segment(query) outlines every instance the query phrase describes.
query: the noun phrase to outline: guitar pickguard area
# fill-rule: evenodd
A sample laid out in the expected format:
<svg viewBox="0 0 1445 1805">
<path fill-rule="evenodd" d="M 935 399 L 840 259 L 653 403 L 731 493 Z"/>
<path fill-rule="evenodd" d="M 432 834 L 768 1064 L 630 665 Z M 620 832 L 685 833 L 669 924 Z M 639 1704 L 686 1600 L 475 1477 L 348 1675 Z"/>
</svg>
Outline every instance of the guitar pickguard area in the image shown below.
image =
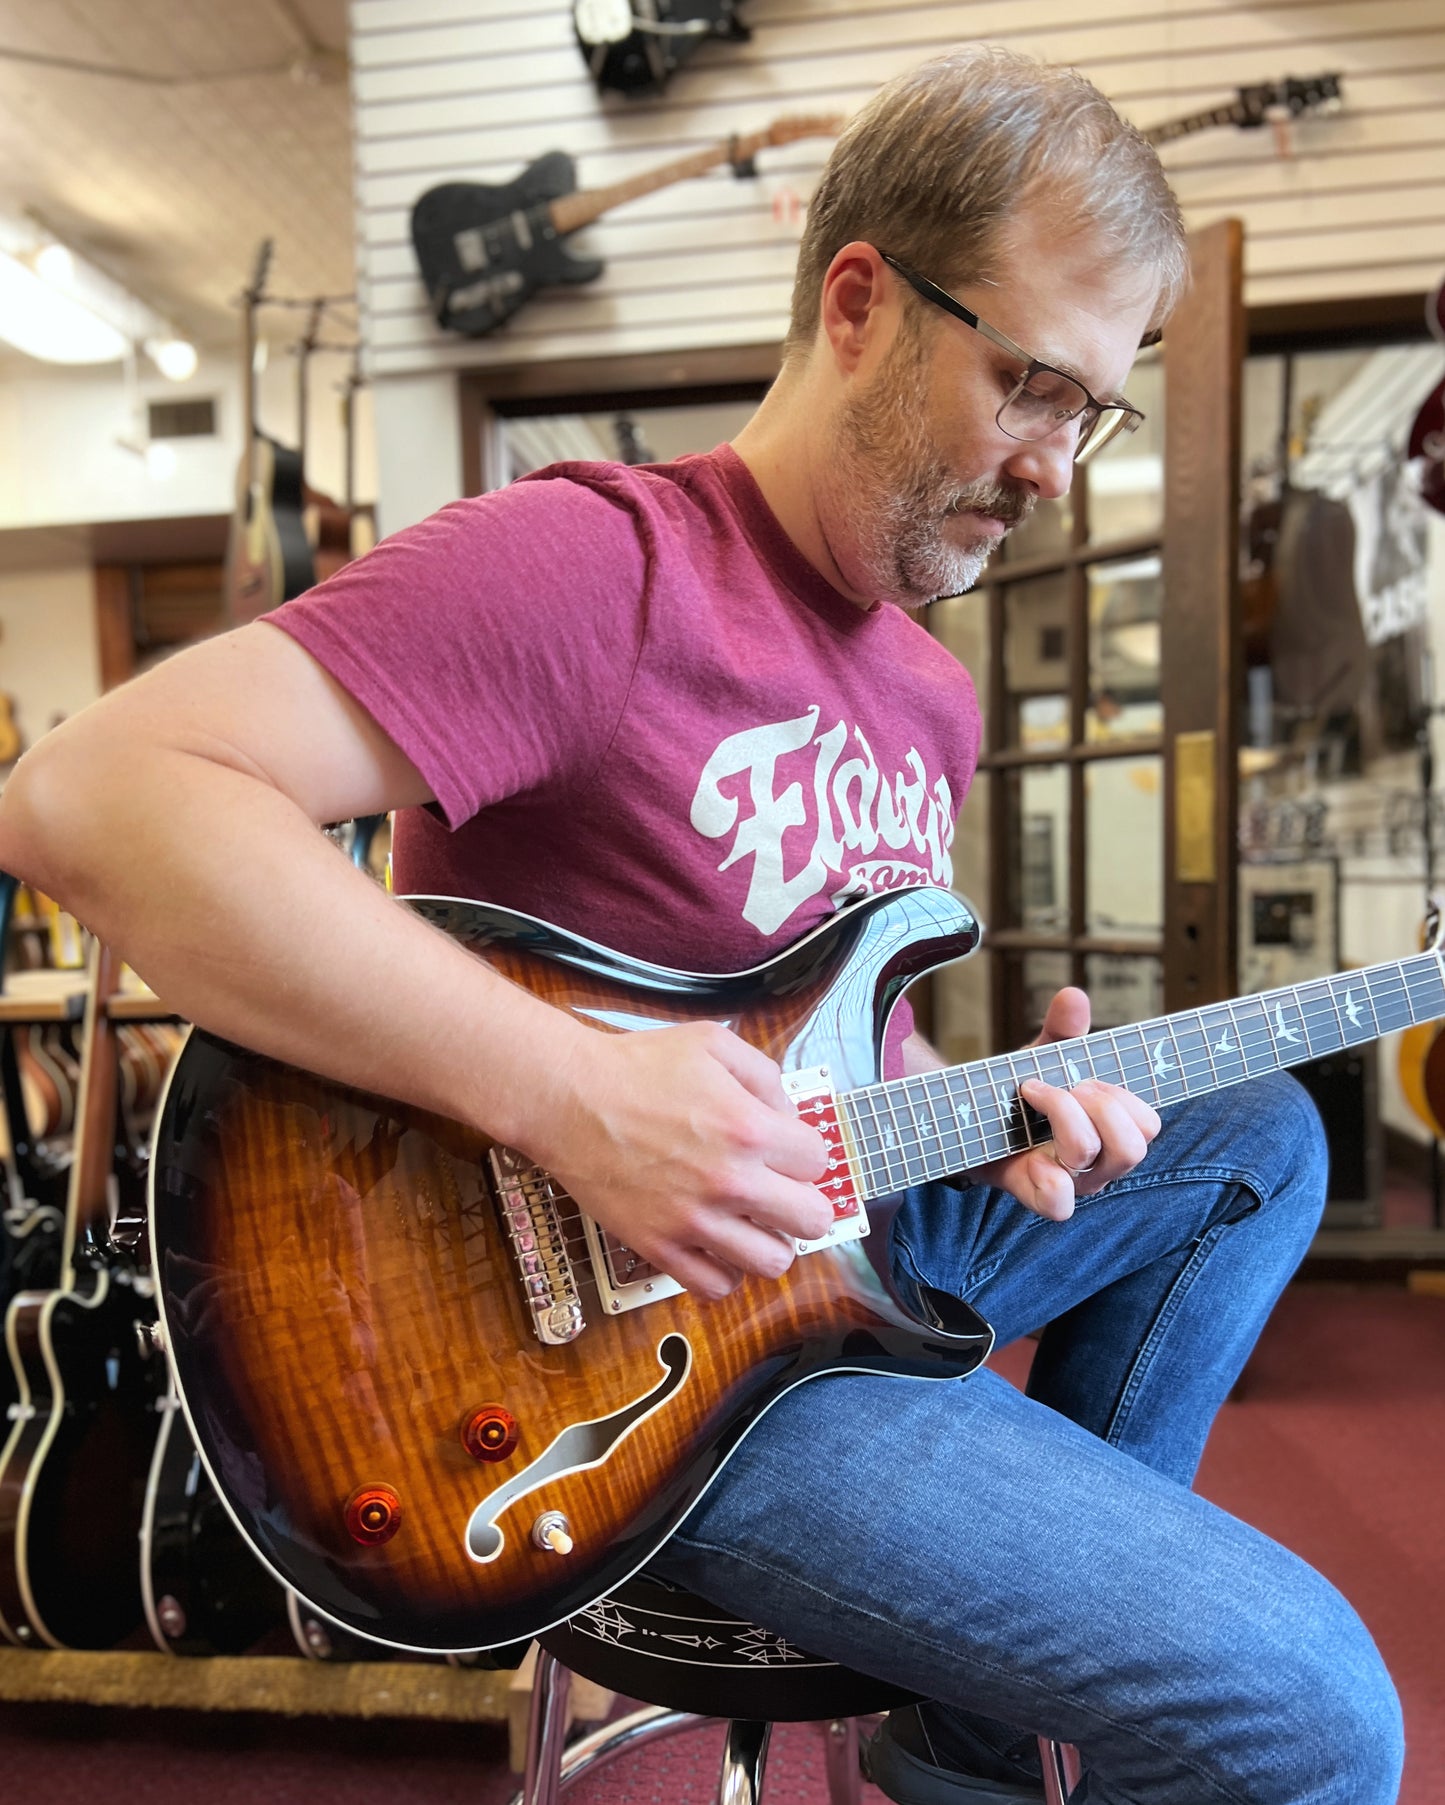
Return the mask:
<svg viewBox="0 0 1445 1805">
<path fill-rule="evenodd" d="M 678 1392 L 693 1368 L 692 1345 L 681 1334 L 666 1335 L 656 1349 L 663 1375 L 651 1389 L 607 1417 L 571 1424 L 560 1432 L 540 1456 L 480 1502 L 473 1511 L 466 1526 L 465 1545 L 468 1557 L 482 1565 L 496 1560 L 505 1546 L 505 1537 L 496 1520 L 515 1502 L 550 1482 L 602 1464 L 628 1434 Z"/>
</svg>

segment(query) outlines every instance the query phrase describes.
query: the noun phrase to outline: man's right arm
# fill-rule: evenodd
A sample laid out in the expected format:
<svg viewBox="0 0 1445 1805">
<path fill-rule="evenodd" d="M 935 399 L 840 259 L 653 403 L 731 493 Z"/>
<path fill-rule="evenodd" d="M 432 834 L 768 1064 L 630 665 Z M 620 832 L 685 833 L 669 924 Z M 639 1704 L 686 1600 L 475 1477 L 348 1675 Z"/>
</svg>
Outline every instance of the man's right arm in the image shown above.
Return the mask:
<svg viewBox="0 0 1445 1805">
<path fill-rule="evenodd" d="M 0 797 L 0 867 L 33 882 L 119 950 L 180 1015 L 274 1057 L 468 1122 L 547 1165 L 587 1210 L 692 1289 L 716 1296 L 742 1271 L 781 1272 L 791 1254 L 783 1236 L 821 1233 L 830 1213 L 810 1181 L 823 1172 L 822 1141 L 789 1114 L 773 1062 L 724 1030 L 704 1025 L 620 1036 L 600 1033 L 511 984 L 388 896 L 318 831 L 318 824 L 430 801 L 422 775 L 348 693 L 286 633 L 258 623 L 181 654 L 47 734 L 16 768 Z"/>
</svg>

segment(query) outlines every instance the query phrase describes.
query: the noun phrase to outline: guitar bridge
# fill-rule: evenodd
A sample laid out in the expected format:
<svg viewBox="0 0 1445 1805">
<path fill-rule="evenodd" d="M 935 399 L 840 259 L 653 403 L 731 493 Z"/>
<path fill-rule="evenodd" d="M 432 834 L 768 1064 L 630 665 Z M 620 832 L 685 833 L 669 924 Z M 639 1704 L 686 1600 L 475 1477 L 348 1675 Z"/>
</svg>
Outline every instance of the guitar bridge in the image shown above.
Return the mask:
<svg viewBox="0 0 1445 1805">
<path fill-rule="evenodd" d="M 543 1169 L 508 1147 L 492 1146 L 489 1157 L 495 1189 L 535 1333 L 545 1345 L 562 1345 L 578 1337 L 585 1325 L 571 1259 L 558 1205 L 571 1201 Z"/>
</svg>

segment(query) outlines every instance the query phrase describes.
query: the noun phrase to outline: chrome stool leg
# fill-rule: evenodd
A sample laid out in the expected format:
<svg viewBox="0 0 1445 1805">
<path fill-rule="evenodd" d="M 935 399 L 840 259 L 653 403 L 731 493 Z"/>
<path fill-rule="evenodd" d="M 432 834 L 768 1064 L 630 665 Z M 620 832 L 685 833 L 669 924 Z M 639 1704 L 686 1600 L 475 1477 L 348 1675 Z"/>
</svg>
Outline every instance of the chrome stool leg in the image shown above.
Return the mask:
<svg viewBox="0 0 1445 1805">
<path fill-rule="evenodd" d="M 717 1805 L 760 1805 L 764 1770 L 772 1725 L 766 1721 L 735 1719 L 729 1723 L 724 1750 Z"/>
<path fill-rule="evenodd" d="M 1081 1778 L 1082 1770 L 1077 1750 L 1071 1744 L 1056 1742 L 1041 1736 L 1038 1739 L 1042 1763 L 1046 1805 L 1065 1805 Z"/>
<path fill-rule="evenodd" d="M 525 1774 L 522 1796 L 525 1805 L 556 1805 L 559 1789 L 560 1771 L 567 1726 L 567 1707 L 572 1675 L 568 1669 L 543 1650 L 538 1650 L 529 1715 Z"/>
<path fill-rule="evenodd" d="M 622 1719 L 604 1724 L 565 1748 L 559 1766 L 548 1770 L 541 1764 L 534 1792 L 519 1789 L 508 1805 L 553 1805 L 578 1780 L 593 1773 L 634 1748 L 710 1721 L 702 1716 L 649 1705 Z M 529 1745 L 539 1713 L 540 1699 L 534 1691 L 533 1712 L 529 1722 Z"/>
<path fill-rule="evenodd" d="M 826 1774 L 829 1805 L 861 1805 L 861 1777 L 859 1761 L 859 1737 L 857 1719 L 835 1719 L 824 1725 Z"/>
</svg>

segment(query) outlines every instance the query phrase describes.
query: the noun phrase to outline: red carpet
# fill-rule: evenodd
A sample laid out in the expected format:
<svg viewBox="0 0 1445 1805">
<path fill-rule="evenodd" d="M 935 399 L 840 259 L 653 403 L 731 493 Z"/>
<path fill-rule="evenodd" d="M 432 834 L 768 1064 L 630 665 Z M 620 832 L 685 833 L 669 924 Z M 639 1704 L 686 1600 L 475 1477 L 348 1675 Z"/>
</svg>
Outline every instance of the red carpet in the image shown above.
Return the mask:
<svg viewBox="0 0 1445 1805">
<path fill-rule="evenodd" d="M 1234 1399 L 1226 1406 L 1206 1454 L 1200 1491 L 1300 1552 L 1342 1588 L 1375 1634 L 1404 1698 L 1409 1749 L 1402 1805 L 1445 1805 L 1445 1464 L 1445 1301 L 1391 1289 L 1299 1284 L 1285 1296 Z M 0 1704 L 0 1767 L 5 1797 L 36 1805 L 142 1805 L 503 1805 L 518 1783 L 506 1773 L 504 1735 L 452 1726 L 319 1721 L 308 1723 Z M 621 1761 L 569 1796 L 572 1805 L 705 1805 L 713 1798 L 720 1731 L 706 1730 Z M 822 1732 L 813 1726 L 785 1726 L 775 1738 L 766 1805 L 825 1805 Z M 1014 1378 L 1026 1371 L 1030 1346 L 1007 1349 L 998 1364 Z"/>
</svg>

